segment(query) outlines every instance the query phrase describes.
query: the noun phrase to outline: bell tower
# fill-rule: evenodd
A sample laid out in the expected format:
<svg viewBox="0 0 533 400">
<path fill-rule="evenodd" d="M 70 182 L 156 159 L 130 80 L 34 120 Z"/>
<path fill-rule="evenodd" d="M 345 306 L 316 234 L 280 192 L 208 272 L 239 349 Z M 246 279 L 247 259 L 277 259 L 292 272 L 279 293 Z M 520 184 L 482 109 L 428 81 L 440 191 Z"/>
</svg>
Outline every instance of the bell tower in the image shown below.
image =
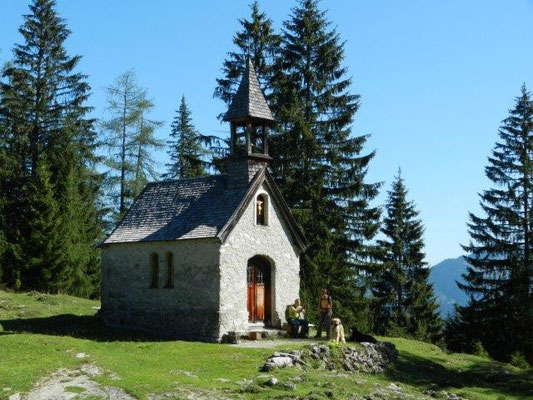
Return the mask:
<svg viewBox="0 0 533 400">
<path fill-rule="evenodd" d="M 254 67 L 249 57 L 246 67 L 237 91 L 229 108 L 223 120 L 230 122 L 230 155 L 228 163 L 228 186 L 231 188 L 247 186 L 259 170 L 267 167 L 272 159 L 268 154 L 268 130 L 274 120 L 258 82 Z"/>
</svg>

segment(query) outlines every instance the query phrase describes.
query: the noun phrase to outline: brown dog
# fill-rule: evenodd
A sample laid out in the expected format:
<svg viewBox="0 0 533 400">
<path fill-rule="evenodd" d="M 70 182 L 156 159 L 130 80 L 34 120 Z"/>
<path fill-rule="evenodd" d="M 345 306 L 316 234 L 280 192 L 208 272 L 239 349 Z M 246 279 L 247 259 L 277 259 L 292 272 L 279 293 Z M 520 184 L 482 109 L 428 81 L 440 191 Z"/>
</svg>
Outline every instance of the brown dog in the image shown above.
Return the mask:
<svg viewBox="0 0 533 400">
<path fill-rule="evenodd" d="M 342 342 L 342 343 L 346 343 L 345 337 L 344 334 L 344 329 L 340 319 L 338 318 L 334 318 L 331 320 L 330 329 L 330 338 L 337 343 Z"/>
</svg>

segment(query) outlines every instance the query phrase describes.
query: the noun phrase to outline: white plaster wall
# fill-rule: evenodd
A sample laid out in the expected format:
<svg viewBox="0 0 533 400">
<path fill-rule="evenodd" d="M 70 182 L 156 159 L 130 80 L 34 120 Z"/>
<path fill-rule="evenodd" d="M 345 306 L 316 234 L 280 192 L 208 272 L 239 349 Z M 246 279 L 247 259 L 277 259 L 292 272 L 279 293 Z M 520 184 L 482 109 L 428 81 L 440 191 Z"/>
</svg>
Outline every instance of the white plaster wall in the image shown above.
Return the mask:
<svg viewBox="0 0 533 400">
<path fill-rule="evenodd" d="M 229 331 L 239 331 L 247 329 L 248 325 L 246 269 L 248 260 L 257 255 L 262 255 L 272 261 L 272 325 L 279 326 L 284 319 L 285 308 L 299 296 L 299 252 L 297 247 L 292 244 L 290 231 L 281 217 L 277 206 L 273 204 L 272 197 L 263 185 L 258 190 L 234 228 L 220 249 L 220 272 L 221 276 L 220 295 L 220 336 Z M 255 197 L 261 193 L 266 193 L 268 197 L 268 226 L 255 225 Z"/>
</svg>

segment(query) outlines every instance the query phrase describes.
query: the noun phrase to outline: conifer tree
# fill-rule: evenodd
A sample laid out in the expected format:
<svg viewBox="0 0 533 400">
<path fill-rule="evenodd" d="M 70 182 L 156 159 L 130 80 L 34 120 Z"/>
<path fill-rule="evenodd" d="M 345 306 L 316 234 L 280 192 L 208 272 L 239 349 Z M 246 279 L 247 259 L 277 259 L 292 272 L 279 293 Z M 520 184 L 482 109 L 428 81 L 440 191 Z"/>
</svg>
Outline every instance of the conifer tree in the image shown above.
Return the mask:
<svg viewBox="0 0 533 400">
<path fill-rule="evenodd" d="M 4 269 L 3 256 L 7 250 L 6 229 L 6 202 L 8 201 L 7 194 L 3 189 L 3 184 L 6 180 L 9 173 L 7 166 L 8 161 L 6 152 L 3 143 L 0 141 L 0 282 L 3 282 Z M 0 121 L 0 139 L 4 137 L 3 128 Z"/>
<path fill-rule="evenodd" d="M 3 283 L 16 289 L 20 288 L 21 263 L 17 262 L 21 259 L 21 250 L 20 219 L 13 216 L 20 216 L 23 209 L 21 201 L 14 201 L 17 199 L 23 199 L 22 192 L 22 186 L 20 180 L 20 168 L 17 168 L 18 163 L 14 158 L 7 127 L 4 123 L 6 119 L 0 120 L 0 237 L 0 278 Z"/>
<path fill-rule="evenodd" d="M 26 289 L 41 290 L 54 293 L 59 292 L 63 278 L 61 277 L 64 258 L 64 247 L 62 242 L 65 238 L 61 234 L 59 205 L 54 196 L 54 188 L 50 181 L 51 175 L 47 164 L 42 157 L 36 166 L 27 186 L 25 199 L 27 212 L 23 227 L 23 248 L 25 260 L 24 268 L 21 280 L 21 286 Z"/>
<path fill-rule="evenodd" d="M 247 57 L 251 56 L 259 83 L 268 100 L 272 88 L 271 81 L 273 73 L 273 67 L 281 39 L 279 35 L 274 32 L 272 20 L 268 18 L 266 14 L 260 10 L 258 1 L 256 0 L 250 5 L 251 11 L 250 19 L 238 19 L 242 29 L 235 34 L 233 38 L 233 43 L 237 49 L 228 53 L 229 58 L 224 61 L 222 70 L 224 74 L 222 78 L 217 79 L 217 86 L 213 96 L 219 98 L 229 105 L 237 89 L 246 64 Z"/>
<path fill-rule="evenodd" d="M 30 13 L 24 16 L 24 24 L 19 28 L 24 43 L 15 45 L 13 50 L 14 60 L 3 70 L 4 81 L 0 86 L 0 118 L 4 127 L 2 142 L 14 166 L 9 177 L 4 177 L 1 184 L 9 193 L 10 199 L 4 204 L 7 223 L 6 238 L 8 251 L 2 256 L 10 269 L 9 283 L 16 287 L 24 282 L 36 289 L 35 277 L 42 276 L 46 290 L 60 290 L 59 278 L 64 271 L 59 271 L 58 260 L 34 255 L 35 245 L 27 240 L 29 233 L 26 229 L 43 229 L 42 232 L 32 230 L 31 234 L 43 243 L 65 244 L 64 238 L 54 239 L 55 231 L 46 232 L 47 223 L 30 220 L 31 208 L 39 209 L 37 194 L 30 189 L 53 187 L 54 206 L 51 200 L 47 207 L 55 209 L 57 222 L 62 220 L 61 212 L 71 205 L 61 203 L 71 198 L 63 192 L 66 171 L 73 168 L 80 180 L 75 186 L 87 215 L 97 215 L 97 197 L 99 178 L 95 165 L 98 159 L 95 155 L 96 135 L 93 129 L 93 120 L 87 117 L 90 108 L 85 105 L 90 89 L 86 81 L 86 76 L 76 71 L 81 56 L 68 56 L 64 44 L 70 33 L 64 21 L 58 14 L 53 0 L 34 0 L 30 6 Z M 87 221 L 82 214 L 79 218 L 71 223 L 80 225 L 85 224 L 86 231 L 92 233 L 77 243 L 96 260 L 98 252 L 95 245 L 101 234 L 99 217 Z M 32 258 L 31 267 L 33 276 L 28 276 L 28 258 Z M 67 148 L 72 157 L 64 157 Z M 59 279 L 53 282 L 49 279 Z"/>
<path fill-rule="evenodd" d="M 507 360 L 513 352 L 518 351 L 529 357 L 529 362 L 533 361 L 533 344 L 530 338 L 533 321 L 531 312 L 533 279 L 533 262 L 532 258 L 533 240 L 532 228 L 533 180 L 533 104 L 530 93 L 524 85 L 513 109 L 509 110 L 509 116 L 503 120 L 499 130 L 499 138 L 489 158 L 485 172 L 493 186 L 480 194 L 483 217 L 471 213 L 468 228 L 471 240 L 464 248 L 468 255 L 466 259 L 469 265 L 463 277 L 465 283 L 457 283 L 469 296 L 469 305 L 457 308 L 457 318 L 452 325 L 464 340 L 460 344 L 448 336 L 448 341 L 453 349 L 472 351 L 474 343 L 480 341 L 485 349 L 495 358 Z"/>
<path fill-rule="evenodd" d="M 137 197 L 148 182 L 150 178 L 154 179 L 158 177 L 155 161 L 151 153 L 152 150 L 160 149 L 164 146 L 164 142 L 155 137 L 155 131 L 163 125 L 162 121 L 152 120 L 146 117 L 152 110 L 154 106 L 153 102 L 145 97 L 139 103 L 139 116 L 138 129 L 136 135 L 132 138 L 136 148 L 134 159 L 135 168 L 132 183 L 132 194 L 133 198 Z"/>
<path fill-rule="evenodd" d="M 140 114 L 139 104 L 143 96 L 142 90 L 137 86 L 135 72 L 130 70 L 116 78 L 113 85 L 106 88 L 109 118 L 102 123 L 104 129 L 108 134 L 105 145 L 110 153 L 104 162 L 110 171 L 108 175 L 109 185 L 112 191 L 111 202 L 119 205 L 113 218 L 116 222 L 126 211 L 132 196 L 128 191 L 128 184 L 135 166 L 132 162 L 132 155 L 134 151 L 133 137 L 135 136 Z M 117 185 L 119 190 L 114 190 Z"/>
<path fill-rule="evenodd" d="M 189 108 L 183 95 L 181 99 L 180 107 L 176 112 L 171 128 L 170 139 L 167 143 L 169 147 L 168 152 L 171 162 L 166 164 L 167 172 L 163 176 L 167 179 L 183 179 L 204 176 L 206 173 L 206 167 L 207 163 L 204 159 L 208 152 L 203 146 L 205 140 L 199 133 L 194 126 Z"/>
<path fill-rule="evenodd" d="M 155 178 L 154 161 L 150 150 L 161 147 L 162 143 L 154 137 L 155 130 L 163 123 L 159 121 L 151 121 L 147 116 L 154 106 L 148 98 L 147 91 L 139 87 L 134 70 L 130 70 L 121 75 L 115 80 L 114 84 L 106 89 L 109 117 L 102 124 L 107 134 L 106 146 L 109 154 L 104 162 L 109 169 L 107 180 L 108 179 L 110 198 L 109 203 L 119 205 L 112 207 L 111 224 L 116 223 L 125 213 L 135 198 L 141 191 L 150 176 Z"/>
<path fill-rule="evenodd" d="M 88 174 L 83 170 L 76 168 L 74 161 L 75 155 L 72 146 L 64 149 L 61 174 L 64 178 L 56 184 L 56 190 L 60 195 L 58 202 L 58 209 L 59 215 L 58 222 L 62 240 L 62 253 L 60 271 L 57 281 L 57 287 L 58 291 L 82 297 L 97 297 L 99 292 L 100 274 L 100 268 L 99 253 L 94 250 L 94 237 L 100 235 L 101 226 L 98 222 L 101 218 L 100 212 L 94 208 L 88 207 L 87 199 L 95 199 L 99 194 L 94 185 L 86 184 L 96 177 L 92 174 Z M 88 191 L 92 188 L 93 192 Z"/>
<path fill-rule="evenodd" d="M 4 121 L 0 118 L 0 284 L 3 280 L 4 267 L 2 262 L 3 258 L 2 256 L 5 252 L 7 248 L 7 242 L 5 234 L 6 228 L 5 215 L 6 209 L 5 204 L 8 199 L 4 190 L 3 191 L 3 186 L 8 174 L 8 158 L 7 147 L 5 142 L 6 128 Z M 0 90 L 0 105 L 1 103 L 1 98 L 2 94 Z"/>
<path fill-rule="evenodd" d="M 274 66 L 281 42 L 281 36 L 275 33 L 272 20 L 259 8 L 259 1 L 255 0 L 250 6 L 251 12 L 249 19 L 239 19 L 241 28 L 233 37 L 234 50 L 228 53 L 228 58 L 224 60 L 222 69 L 223 77 L 217 79 L 217 85 L 214 92 L 214 97 L 219 98 L 228 106 L 230 105 L 246 66 L 247 57 L 251 57 L 259 84 L 268 102 L 270 101 L 273 87 Z M 229 140 L 222 139 L 214 136 L 204 136 L 204 141 L 208 147 L 212 157 L 208 165 L 221 173 L 225 173 L 227 168 L 227 156 L 229 152 Z M 221 113 L 218 118 L 223 118 Z"/>
<path fill-rule="evenodd" d="M 359 96 L 350 92 L 351 78 L 347 77 L 347 69 L 343 66 L 344 46 L 336 30 L 331 28 L 324 11 L 319 10 L 317 0 L 301 0 L 284 25 L 282 41 L 273 79 L 272 107 L 278 123 L 276 135 L 271 139 L 272 170 L 288 203 L 312 244 L 302 259 L 302 295 L 307 302 L 314 303 L 321 287 L 328 287 L 334 298 L 343 298 L 342 302 L 335 305 L 336 311 L 348 325 L 356 323 L 363 329 L 371 329 L 371 317 L 364 297 L 366 280 L 364 276 L 369 266 L 371 248 L 368 242 L 376 235 L 379 225 L 379 209 L 368 204 L 377 195 L 379 184 L 367 183 L 365 177 L 369 163 L 375 153 L 361 155 L 367 136 L 352 136 L 351 125 L 359 104 Z"/>
<path fill-rule="evenodd" d="M 422 223 L 418 218 L 419 213 L 416 209 L 413 202 L 407 200 L 407 189 L 399 171 L 388 194 L 388 200 L 386 206 L 386 213 L 381 230 L 385 238 L 378 241 L 379 249 L 378 256 L 381 262 L 379 271 L 374 278 L 375 282 L 373 293 L 377 301 L 379 319 L 377 323 L 377 330 L 383 334 L 394 334 L 403 333 L 421 340 L 437 341 L 440 337 L 441 323 L 432 286 L 428 283 L 429 269 L 425 260 L 423 234 L 424 229 Z"/>
</svg>

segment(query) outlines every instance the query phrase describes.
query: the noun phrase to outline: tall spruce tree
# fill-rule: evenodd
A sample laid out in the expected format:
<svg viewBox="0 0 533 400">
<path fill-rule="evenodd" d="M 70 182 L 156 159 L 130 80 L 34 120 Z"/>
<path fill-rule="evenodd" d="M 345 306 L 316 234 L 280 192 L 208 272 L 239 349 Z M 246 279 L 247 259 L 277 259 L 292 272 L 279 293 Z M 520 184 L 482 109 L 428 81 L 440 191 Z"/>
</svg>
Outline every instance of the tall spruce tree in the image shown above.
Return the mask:
<svg viewBox="0 0 533 400">
<path fill-rule="evenodd" d="M 74 159 L 76 156 L 72 145 L 63 151 L 63 159 L 61 175 L 65 178 L 56 184 L 55 191 L 60 194 L 58 204 L 59 219 L 58 219 L 62 242 L 62 259 L 57 290 L 81 297 L 98 297 L 100 284 L 100 266 L 99 253 L 94 251 L 94 237 L 101 237 L 101 223 L 95 224 L 102 219 L 102 213 L 99 209 L 87 207 L 86 198 L 96 199 L 100 194 L 96 184 L 100 184 L 100 177 L 75 167 Z M 86 245 L 91 242 L 93 246 Z M 91 184 L 91 180 L 97 180 Z"/>
<path fill-rule="evenodd" d="M 214 92 L 214 97 L 219 98 L 228 106 L 230 105 L 246 66 L 247 57 L 251 57 L 260 86 L 268 102 L 271 100 L 273 85 L 272 81 L 274 73 L 275 64 L 282 38 L 274 30 L 272 20 L 259 8 L 259 2 L 255 0 L 250 6 L 251 12 L 249 19 L 238 19 L 242 29 L 234 34 L 233 41 L 236 50 L 228 52 L 228 58 L 224 60 L 222 68 L 223 77 L 217 79 L 217 85 Z M 206 136 L 205 142 L 208 146 L 211 156 L 210 166 L 219 172 L 225 173 L 227 169 L 227 157 L 229 153 L 229 140 L 222 139 L 212 136 Z"/>
<path fill-rule="evenodd" d="M 170 159 L 170 163 L 166 164 L 167 170 L 163 177 L 167 179 L 181 179 L 198 177 L 206 175 L 206 168 L 207 164 L 204 158 L 207 154 L 207 150 L 203 147 L 204 139 L 199 133 L 194 126 L 189 108 L 183 95 L 181 99 L 180 107 L 176 112 L 171 128 L 170 139 L 167 143 L 169 147 L 168 152 Z"/>
<path fill-rule="evenodd" d="M 532 232 L 533 222 L 532 210 L 533 198 L 533 104 L 530 93 L 524 85 L 513 109 L 509 110 L 509 116 L 503 120 L 499 130 L 499 138 L 489 158 L 485 173 L 494 186 L 480 194 L 483 217 L 471 213 L 468 229 L 471 240 L 464 248 L 468 255 L 466 259 L 469 265 L 467 271 L 463 276 L 465 283 L 457 283 L 470 297 L 468 305 L 457 309 L 457 318 L 452 324 L 457 336 L 462 338 L 461 344 L 454 340 L 453 334 L 447 338 L 453 349 L 472 350 L 475 342 L 480 341 L 488 352 L 497 359 L 507 360 L 514 351 L 522 352 L 533 363 L 533 345 L 530 331 L 533 324 L 531 309 L 533 298 L 533 236 Z"/>
<path fill-rule="evenodd" d="M 311 244 L 302 261 L 301 269 L 302 285 L 302 296 L 306 302 L 314 304 L 320 287 L 329 287 L 334 299 L 343 299 L 335 304 L 336 312 L 348 325 L 358 323 L 361 329 L 371 329 L 371 318 L 366 299 L 365 272 L 369 266 L 371 248 L 369 242 L 378 232 L 380 210 L 368 204 L 378 193 L 379 184 L 365 182 L 366 171 L 374 153 L 361 155 L 367 136 L 353 136 L 351 130 L 353 118 L 359 106 L 359 95 L 350 93 L 351 78 L 347 77 L 347 69 L 343 66 L 344 46 L 336 30 L 331 28 L 325 12 L 318 9 L 318 0 L 301 0 L 284 25 L 282 41 L 273 79 L 273 109 L 278 125 L 270 147 L 273 158 L 272 170 L 288 203 L 305 232 Z"/>
<path fill-rule="evenodd" d="M 438 306 L 433 291 L 432 285 L 428 283 L 429 269 L 425 260 L 423 234 L 424 229 L 422 223 L 418 218 L 419 214 L 413 202 L 407 200 L 407 190 L 400 169 L 388 194 L 388 200 L 386 206 L 386 213 L 381 230 L 385 238 L 378 241 L 379 248 L 378 257 L 380 261 L 380 268 L 374 276 L 375 283 L 373 289 L 373 293 L 376 300 L 378 320 L 376 324 L 377 331 L 383 334 L 406 334 L 421 340 L 438 341 L 441 336 L 442 325 L 438 312 Z"/>
<path fill-rule="evenodd" d="M 150 176 L 154 179 L 156 174 L 153 157 L 150 150 L 161 147 L 162 143 L 154 137 L 155 130 L 163 124 L 159 121 L 152 121 L 147 118 L 147 114 L 153 109 L 154 105 L 148 98 L 147 91 L 138 85 L 135 72 L 131 70 L 119 76 L 111 86 L 107 88 L 108 118 L 102 122 L 103 129 L 107 132 L 105 143 L 108 153 L 105 163 L 109 170 L 107 174 L 107 181 L 109 197 L 108 203 L 113 205 L 108 223 L 113 225 L 120 220 L 144 186 Z"/>
<path fill-rule="evenodd" d="M 251 56 L 259 83 L 268 100 L 272 87 L 272 83 L 273 67 L 281 39 L 279 35 L 274 32 L 272 20 L 268 18 L 266 14 L 260 10 L 259 4 L 257 0 L 250 5 L 251 11 L 250 19 L 238 19 L 242 29 L 234 35 L 233 40 L 236 50 L 228 53 L 228 58 L 224 61 L 222 70 L 224 74 L 222 78 L 217 79 L 217 86 L 213 96 L 219 98 L 229 105 L 237 89 L 246 64 L 247 57 Z"/>
<path fill-rule="evenodd" d="M 70 222 L 84 227 L 87 235 L 69 238 L 90 255 L 91 263 L 81 265 L 83 274 L 97 273 L 98 250 L 94 247 L 101 234 L 97 206 L 99 178 L 94 166 L 98 160 L 95 155 L 96 135 L 93 129 L 93 120 L 88 118 L 89 107 L 85 105 L 90 89 L 86 81 L 86 76 L 76 71 L 81 56 L 69 56 L 63 44 L 70 34 L 63 19 L 58 16 L 54 0 L 34 0 L 30 6 L 30 14 L 24 16 L 24 23 L 19 30 L 24 42 L 13 47 L 14 59 L 3 72 L 4 81 L 1 85 L 0 116 L 4 127 L 2 143 L 14 164 L 13 174 L 3 180 L 2 185 L 9 193 L 10 199 L 5 205 L 5 216 L 8 226 L 6 238 L 8 250 L 4 254 L 10 269 L 8 282 L 15 286 L 40 288 L 35 286 L 35 276 L 49 276 L 42 281 L 45 290 L 60 290 L 61 285 L 73 277 L 57 269 L 56 261 L 44 257 L 38 264 L 38 258 L 34 257 L 34 245 L 26 240 L 31 234 L 62 246 L 60 254 L 67 257 L 73 256 L 65 247 L 64 237 L 56 240 L 52 231 L 48 232 L 47 224 L 31 220 L 31 207 L 38 209 L 35 202 L 37 194 L 31 191 L 39 187 L 47 188 L 46 179 L 53 189 L 53 199 L 57 204 L 57 223 L 65 219 L 60 212 L 69 208 L 70 197 L 64 193 L 67 176 L 70 170 L 75 170 L 79 180 L 72 186 L 83 203 L 84 213 L 80 213 Z M 27 271 L 30 257 L 32 274 Z M 88 220 L 85 215 L 95 216 Z M 49 169 L 49 178 L 44 169 Z M 38 177 L 42 183 L 35 182 Z"/>
<path fill-rule="evenodd" d="M 0 282 L 3 282 L 3 278 L 5 266 L 3 264 L 3 256 L 7 250 L 8 244 L 6 238 L 6 204 L 9 200 L 7 191 L 4 189 L 5 183 L 11 173 L 9 166 L 10 162 L 9 155 L 7 151 L 7 143 L 5 143 L 6 132 L 7 128 L 1 118 L 0 121 Z M 0 97 L 2 94 L 0 90 Z M 1 105 L 1 98 L 0 103 Z"/>
<path fill-rule="evenodd" d="M 6 118 L 0 118 L 0 237 L 1 246 L 0 253 L 0 278 L 4 284 L 19 289 L 21 284 L 20 277 L 21 273 L 19 260 L 21 259 L 21 239 L 20 230 L 21 222 L 19 218 L 15 218 L 12 216 L 20 216 L 23 209 L 21 201 L 15 201 L 15 199 L 22 199 L 22 185 L 20 181 L 21 171 L 18 167 L 20 165 L 13 150 L 13 137 Z"/>
<path fill-rule="evenodd" d="M 36 166 L 34 172 L 29 179 L 28 185 L 26 189 L 25 205 L 26 212 L 23 229 L 23 247 L 25 262 L 23 266 L 22 285 L 25 289 L 41 290 L 47 292 L 58 293 L 68 277 L 62 274 L 68 271 L 63 271 L 65 250 L 64 242 L 67 238 L 62 236 L 59 205 L 54 195 L 55 189 L 50 180 L 51 176 L 47 163 L 42 157 Z"/>
</svg>

